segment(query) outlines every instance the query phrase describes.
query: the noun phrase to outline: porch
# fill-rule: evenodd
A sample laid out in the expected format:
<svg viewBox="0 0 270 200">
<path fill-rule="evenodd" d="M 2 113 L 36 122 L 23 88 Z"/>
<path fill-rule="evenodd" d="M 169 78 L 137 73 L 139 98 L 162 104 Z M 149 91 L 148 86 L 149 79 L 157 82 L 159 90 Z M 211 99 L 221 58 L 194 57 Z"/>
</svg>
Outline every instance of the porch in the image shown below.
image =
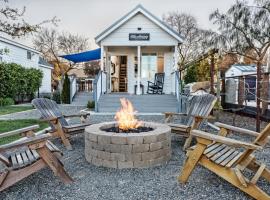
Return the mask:
<svg viewBox="0 0 270 200">
<path fill-rule="evenodd" d="M 98 110 L 99 112 L 110 113 L 115 113 L 120 107 L 120 103 L 119 99 L 121 98 L 125 98 L 129 99 L 132 103 L 136 111 L 140 113 L 154 113 L 173 112 L 177 112 L 178 103 L 176 97 L 173 95 L 132 95 L 125 93 L 115 93 L 111 94 L 105 94 L 101 96 L 99 101 L 98 102 Z"/>
</svg>

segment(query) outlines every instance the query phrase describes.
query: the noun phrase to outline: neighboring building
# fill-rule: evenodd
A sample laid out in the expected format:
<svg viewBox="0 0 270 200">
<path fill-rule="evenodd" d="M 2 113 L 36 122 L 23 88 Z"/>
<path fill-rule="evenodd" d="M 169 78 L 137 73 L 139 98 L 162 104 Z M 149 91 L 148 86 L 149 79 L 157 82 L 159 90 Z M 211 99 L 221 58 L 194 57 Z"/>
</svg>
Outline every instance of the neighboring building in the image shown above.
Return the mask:
<svg viewBox="0 0 270 200">
<path fill-rule="evenodd" d="M 227 70 L 225 74 L 226 78 L 236 77 L 250 75 L 256 75 L 256 66 L 254 65 L 247 65 L 239 64 L 235 64 L 233 65 Z"/>
<path fill-rule="evenodd" d="M 147 81 L 154 81 L 154 74 L 158 72 L 165 72 L 164 93 L 167 94 L 171 94 L 175 93 L 175 74 L 173 73 L 177 68 L 178 57 L 177 48 L 182 42 L 183 38 L 175 31 L 139 4 L 138 6 L 110 26 L 95 38 L 96 43 L 101 47 L 101 70 L 107 72 L 107 92 L 126 92 L 131 94 L 135 93 L 135 86 L 138 82 L 144 84 L 144 92 L 147 88 Z M 142 92 L 138 89 L 137 94 Z"/>
<path fill-rule="evenodd" d="M 68 74 L 71 80 L 74 77 L 76 77 L 76 90 L 79 92 L 92 92 L 93 90 L 93 84 L 95 77 L 86 75 L 84 72 L 84 71 L 83 67 L 78 67 L 80 68 L 75 68 L 68 71 Z"/>
<path fill-rule="evenodd" d="M 21 65 L 26 68 L 34 68 L 42 70 L 43 74 L 43 78 L 41 87 L 39 89 L 39 93 L 51 93 L 51 75 L 53 68 L 53 66 L 48 63 L 43 59 L 40 56 L 40 52 L 32 48 L 0 36 L 0 48 L 3 52 L 0 53 L 0 61 L 3 62 L 12 63 L 16 63 Z"/>
</svg>

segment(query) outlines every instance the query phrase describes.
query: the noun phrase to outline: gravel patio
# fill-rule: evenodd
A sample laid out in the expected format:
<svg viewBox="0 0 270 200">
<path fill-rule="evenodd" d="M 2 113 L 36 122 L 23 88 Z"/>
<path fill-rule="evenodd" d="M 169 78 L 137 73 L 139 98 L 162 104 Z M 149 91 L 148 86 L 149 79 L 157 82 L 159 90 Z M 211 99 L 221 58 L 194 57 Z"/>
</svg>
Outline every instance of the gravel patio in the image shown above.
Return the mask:
<svg viewBox="0 0 270 200">
<path fill-rule="evenodd" d="M 195 200 L 204 199 L 231 199 L 238 200 L 252 199 L 245 194 L 206 169 L 200 167 L 196 168 L 186 185 L 182 185 L 177 182 L 177 177 L 186 157 L 184 152 L 180 148 L 183 144 L 183 140 L 180 138 L 173 137 L 172 146 L 172 157 L 168 164 L 157 167 L 146 169 L 128 169 L 123 170 L 98 167 L 88 164 L 84 156 L 84 137 L 82 133 L 72 138 L 73 151 L 67 151 L 59 141 L 55 140 L 54 142 L 64 153 L 63 161 L 68 172 L 73 178 L 75 182 L 69 185 L 62 184 L 58 178 L 55 178 L 50 170 L 45 169 L 27 178 L 11 187 L 0 194 L 0 199 L 6 200 L 23 199 L 21 200 L 42 199 L 113 199 L 117 200 L 126 199 L 183 199 L 187 200 L 191 199 Z M 236 125 L 253 130 L 255 123 L 253 119 L 237 116 L 236 121 Z M 270 167 L 270 161 L 269 157 L 270 151 L 269 144 L 262 152 L 258 152 L 258 158 Z M 93 123 L 108 121 L 113 119 L 112 115 L 105 116 L 99 115 L 90 117 Z M 139 119 L 147 121 L 163 122 L 163 116 L 140 116 Z M 225 123 L 232 124 L 232 114 L 222 113 L 220 121 Z M 266 181 L 260 179 L 259 184 L 266 192 L 270 193 L 270 187 Z"/>
</svg>

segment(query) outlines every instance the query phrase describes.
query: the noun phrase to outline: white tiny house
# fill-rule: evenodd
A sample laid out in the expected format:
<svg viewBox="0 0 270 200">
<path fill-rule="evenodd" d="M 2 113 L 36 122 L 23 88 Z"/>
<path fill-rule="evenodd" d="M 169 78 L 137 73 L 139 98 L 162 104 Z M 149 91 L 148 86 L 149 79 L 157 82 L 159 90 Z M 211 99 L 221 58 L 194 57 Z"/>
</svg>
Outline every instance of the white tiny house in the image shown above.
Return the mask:
<svg viewBox="0 0 270 200">
<path fill-rule="evenodd" d="M 107 72 L 107 92 L 125 92 L 131 94 L 142 94 L 143 89 L 135 86 L 139 83 L 143 86 L 145 94 L 148 81 L 154 81 L 155 73 L 165 73 L 163 91 L 166 94 L 173 94 L 175 91 L 175 74 L 172 73 L 177 69 L 178 56 L 177 55 L 177 47 L 182 43 L 183 39 L 180 35 L 143 7 L 143 6 L 139 5 L 123 17 L 114 23 L 101 33 L 95 38 L 96 42 L 101 48 L 101 70 Z"/>
</svg>

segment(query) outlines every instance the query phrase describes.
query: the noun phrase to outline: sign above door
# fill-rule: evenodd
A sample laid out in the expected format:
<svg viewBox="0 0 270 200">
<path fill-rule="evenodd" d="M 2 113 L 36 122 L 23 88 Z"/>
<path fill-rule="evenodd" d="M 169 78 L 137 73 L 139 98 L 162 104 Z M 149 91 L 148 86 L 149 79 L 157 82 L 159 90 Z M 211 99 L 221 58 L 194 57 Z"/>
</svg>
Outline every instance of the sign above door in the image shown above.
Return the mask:
<svg viewBox="0 0 270 200">
<path fill-rule="evenodd" d="M 132 41 L 149 41 L 150 39 L 150 33 L 129 33 L 129 40 Z"/>
</svg>

